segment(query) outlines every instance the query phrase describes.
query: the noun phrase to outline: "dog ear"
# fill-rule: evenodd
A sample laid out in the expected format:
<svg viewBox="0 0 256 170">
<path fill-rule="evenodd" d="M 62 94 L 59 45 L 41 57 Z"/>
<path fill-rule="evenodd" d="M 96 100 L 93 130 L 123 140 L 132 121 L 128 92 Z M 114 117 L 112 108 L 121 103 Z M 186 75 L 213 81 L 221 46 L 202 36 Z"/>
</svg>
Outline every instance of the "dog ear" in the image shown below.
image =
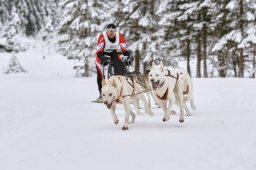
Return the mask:
<svg viewBox="0 0 256 170">
<path fill-rule="evenodd" d="M 116 88 L 115 79 L 116 78 L 115 76 L 112 80 L 112 85 L 115 89 Z"/>
<path fill-rule="evenodd" d="M 104 78 L 102 78 L 102 83 L 101 81 L 103 87 L 105 84 L 106 86 L 106 82 Z"/>
<path fill-rule="evenodd" d="M 164 62 L 160 61 L 160 70 L 163 71 L 163 63 Z"/>
<path fill-rule="evenodd" d="M 156 65 L 154 61 L 152 63 L 152 67 L 156 67 L 154 66 Z"/>
<path fill-rule="evenodd" d="M 160 67 L 163 67 L 163 63 L 161 59 L 160 63 Z"/>
</svg>

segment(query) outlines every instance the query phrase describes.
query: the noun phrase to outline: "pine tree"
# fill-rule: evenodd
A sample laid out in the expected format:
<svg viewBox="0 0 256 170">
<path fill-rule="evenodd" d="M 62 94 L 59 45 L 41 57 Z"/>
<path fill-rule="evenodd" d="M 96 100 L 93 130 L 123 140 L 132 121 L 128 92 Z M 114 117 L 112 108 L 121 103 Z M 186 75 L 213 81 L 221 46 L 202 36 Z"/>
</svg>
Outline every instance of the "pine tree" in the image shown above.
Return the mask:
<svg viewBox="0 0 256 170">
<path fill-rule="evenodd" d="M 215 45 L 212 51 L 218 51 L 219 55 L 219 62 L 222 66 L 222 68 L 226 68 L 226 72 L 233 68 L 234 76 L 244 77 L 244 73 L 247 63 L 246 64 L 248 54 L 248 50 L 243 47 L 243 45 L 240 45 L 246 37 L 246 31 L 251 23 L 255 21 L 254 13 L 255 9 L 252 5 L 253 2 L 240 0 L 233 0 L 231 1 L 225 1 L 225 4 L 221 1 L 217 2 L 220 4 L 223 4 L 220 9 L 220 11 L 224 11 L 224 13 L 221 17 L 222 23 L 218 26 L 216 30 L 220 36 L 218 37 L 219 39 Z M 231 75 L 232 77 L 232 73 L 228 73 Z"/>
<path fill-rule="evenodd" d="M 4 0 L 0 0 L 0 15 L 1 13 L 0 18 L 0 32 L 1 30 L 4 25 L 8 20 L 10 10 L 9 12 L 8 8 L 9 10 L 9 5 L 8 1 Z"/>
<path fill-rule="evenodd" d="M 40 31 L 44 32 L 43 28 L 50 27 L 54 27 L 50 32 L 54 32 L 55 27 L 57 26 L 58 16 L 57 12 L 58 10 L 58 0 L 44 0 L 40 1 L 32 0 L 21 0 L 5 1 L 1 0 L 0 3 L 0 39 L 6 39 L 7 43 L 7 47 L 5 47 L 6 51 L 10 52 L 14 50 L 17 52 L 21 50 L 16 48 L 18 45 L 14 48 L 15 44 L 20 44 L 20 39 L 14 37 L 18 35 L 34 36 L 37 36 Z"/>
<path fill-rule="evenodd" d="M 7 70 L 6 70 L 5 74 L 16 73 L 22 72 L 26 72 L 24 68 L 22 67 L 17 58 L 15 55 L 13 55 L 10 60 Z"/>
<path fill-rule="evenodd" d="M 117 1 L 119 9 L 114 14 L 115 21 L 124 31 L 124 35 L 128 43 L 130 42 L 130 50 L 132 50 L 135 57 L 135 70 L 139 71 L 140 64 L 143 64 L 145 69 L 143 71 L 147 68 L 148 61 L 159 58 L 159 52 L 158 48 L 159 46 L 158 42 L 157 29 L 158 29 L 157 24 L 157 17 L 154 11 L 156 11 L 157 7 L 157 1 L 151 0 L 144 0 L 140 1 L 132 0 L 122 0 Z"/>
<path fill-rule="evenodd" d="M 66 56 L 70 59 L 74 59 L 82 61 L 84 64 L 84 70 L 85 76 L 89 76 L 90 70 L 94 68 L 94 61 L 96 49 L 97 37 L 100 32 L 105 28 L 107 24 L 107 20 L 110 18 L 110 14 L 107 12 L 110 7 L 108 4 L 103 1 L 81 0 L 67 0 L 63 2 L 62 6 L 64 14 L 63 13 L 64 18 L 59 30 L 59 34 L 62 34 L 61 38 L 59 42 L 60 46 L 60 51 Z"/>
</svg>

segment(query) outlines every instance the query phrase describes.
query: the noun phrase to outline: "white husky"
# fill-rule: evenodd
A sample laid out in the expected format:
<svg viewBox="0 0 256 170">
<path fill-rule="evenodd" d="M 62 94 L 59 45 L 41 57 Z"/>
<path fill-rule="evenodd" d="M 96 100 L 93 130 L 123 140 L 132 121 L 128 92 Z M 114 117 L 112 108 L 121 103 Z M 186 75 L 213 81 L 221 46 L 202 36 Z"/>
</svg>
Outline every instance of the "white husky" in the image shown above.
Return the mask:
<svg viewBox="0 0 256 170">
<path fill-rule="evenodd" d="M 195 111 L 196 107 L 194 103 L 193 95 L 193 91 L 192 80 L 187 72 L 183 70 L 179 70 L 175 69 L 172 70 L 164 68 L 162 63 L 161 61 L 159 65 L 156 65 L 153 61 L 152 67 L 150 70 L 149 75 L 149 79 L 151 83 L 151 85 L 153 89 L 153 93 L 154 97 L 164 111 L 164 114 L 163 121 L 168 121 L 170 117 L 171 111 L 172 108 L 175 102 L 180 106 L 180 115 L 179 122 L 184 122 L 184 107 L 188 116 L 190 116 L 191 115 L 186 104 L 187 101 L 190 100 L 191 108 Z M 167 104 L 168 100 L 169 102 L 168 107 Z"/>
<path fill-rule="evenodd" d="M 135 106 L 137 113 L 139 113 L 139 109 L 135 101 L 135 100 L 139 99 L 143 101 L 144 106 L 145 110 L 148 114 L 153 116 L 154 114 L 151 110 L 148 104 L 145 96 L 143 92 L 143 88 L 137 83 L 136 83 L 135 79 L 131 79 L 123 76 L 113 76 L 109 79 L 107 80 L 102 79 L 102 93 L 103 103 L 109 108 L 107 109 L 111 109 L 111 113 L 113 118 L 114 123 L 117 124 L 119 121 L 117 115 L 115 114 L 116 104 L 117 103 L 122 103 L 124 107 L 125 111 L 125 118 L 124 125 L 121 130 L 128 130 L 129 116 L 133 117 L 130 123 L 134 123 L 135 119 L 135 114 L 132 112 L 130 104 L 131 99 Z"/>
</svg>

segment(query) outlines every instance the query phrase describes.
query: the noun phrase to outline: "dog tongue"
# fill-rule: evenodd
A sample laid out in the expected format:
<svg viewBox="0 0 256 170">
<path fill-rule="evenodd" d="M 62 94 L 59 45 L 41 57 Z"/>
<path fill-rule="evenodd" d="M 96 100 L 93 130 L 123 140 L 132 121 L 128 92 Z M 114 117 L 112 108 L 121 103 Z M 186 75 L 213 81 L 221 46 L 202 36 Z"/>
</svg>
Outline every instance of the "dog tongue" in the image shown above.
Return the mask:
<svg viewBox="0 0 256 170">
<path fill-rule="evenodd" d="M 156 89 L 157 89 L 157 88 L 159 84 L 158 82 L 153 82 L 155 83 L 152 83 L 153 88 Z"/>
</svg>

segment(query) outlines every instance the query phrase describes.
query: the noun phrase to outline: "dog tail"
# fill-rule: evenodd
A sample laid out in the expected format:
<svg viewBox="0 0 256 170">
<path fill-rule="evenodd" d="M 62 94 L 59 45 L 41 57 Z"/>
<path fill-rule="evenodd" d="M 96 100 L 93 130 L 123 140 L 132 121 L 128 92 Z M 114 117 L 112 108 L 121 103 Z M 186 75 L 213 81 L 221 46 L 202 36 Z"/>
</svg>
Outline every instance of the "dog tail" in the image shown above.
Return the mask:
<svg viewBox="0 0 256 170">
<path fill-rule="evenodd" d="M 196 108 L 194 101 L 193 90 L 193 88 L 192 79 L 188 73 L 187 72 L 186 77 L 188 81 L 187 80 L 188 84 L 188 89 L 189 89 L 188 93 L 190 97 L 189 96 L 190 99 L 190 103 L 191 107 L 195 112 Z"/>
</svg>

